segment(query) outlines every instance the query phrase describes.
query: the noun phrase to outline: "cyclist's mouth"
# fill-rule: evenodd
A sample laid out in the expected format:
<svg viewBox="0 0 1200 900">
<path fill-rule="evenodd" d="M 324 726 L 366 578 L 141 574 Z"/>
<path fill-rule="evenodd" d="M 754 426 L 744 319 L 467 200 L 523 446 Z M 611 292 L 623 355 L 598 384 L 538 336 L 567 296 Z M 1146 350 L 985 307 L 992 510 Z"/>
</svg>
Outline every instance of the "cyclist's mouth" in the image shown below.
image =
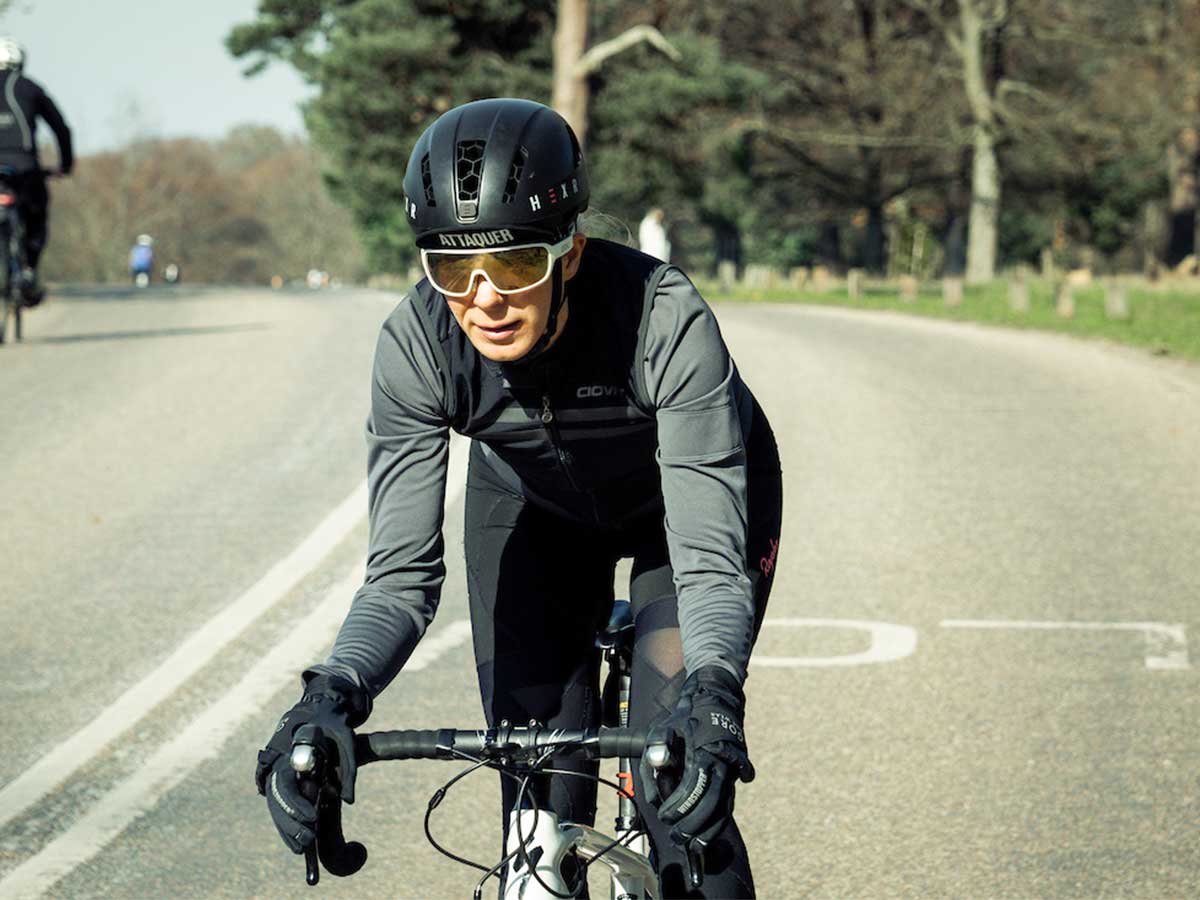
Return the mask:
<svg viewBox="0 0 1200 900">
<path fill-rule="evenodd" d="M 519 327 L 520 322 L 512 322 L 499 326 L 491 326 L 477 325 L 476 327 L 485 334 L 488 338 L 493 340 L 506 338 L 515 334 Z"/>
</svg>

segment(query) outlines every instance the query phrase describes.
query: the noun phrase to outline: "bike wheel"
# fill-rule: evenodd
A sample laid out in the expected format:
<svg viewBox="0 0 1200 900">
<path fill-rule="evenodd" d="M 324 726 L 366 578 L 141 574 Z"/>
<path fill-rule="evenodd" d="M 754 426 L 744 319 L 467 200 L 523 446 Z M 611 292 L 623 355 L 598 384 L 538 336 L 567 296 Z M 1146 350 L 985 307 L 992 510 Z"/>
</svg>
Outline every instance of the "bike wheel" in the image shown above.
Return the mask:
<svg viewBox="0 0 1200 900">
<path fill-rule="evenodd" d="M 26 264 L 24 245 L 24 226 L 21 217 L 17 216 L 11 228 L 9 242 L 10 297 L 14 314 L 14 341 L 22 341 L 22 312 L 25 305 L 26 286 L 23 275 Z"/>
<path fill-rule="evenodd" d="M 2 290 L 0 290 L 0 345 L 4 342 L 7 323 L 10 310 L 14 313 L 16 320 L 16 327 L 15 331 L 19 332 L 19 306 L 20 300 L 15 295 L 9 242 L 7 233 L 0 235 L 0 278 L 3 278 Z M 14 334 L 15 339 L 19 339 L 19 334 Z"/>
</svg>

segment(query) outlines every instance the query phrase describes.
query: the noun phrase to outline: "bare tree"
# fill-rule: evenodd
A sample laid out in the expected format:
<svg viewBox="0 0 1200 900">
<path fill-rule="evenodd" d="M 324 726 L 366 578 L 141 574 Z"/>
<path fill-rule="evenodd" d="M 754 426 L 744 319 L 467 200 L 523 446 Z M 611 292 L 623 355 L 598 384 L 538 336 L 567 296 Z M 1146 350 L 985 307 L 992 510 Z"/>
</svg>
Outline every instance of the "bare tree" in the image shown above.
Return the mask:
<svg viewBox="0 0 1200 900">
<path fill-rule="evenodd" d="M 46 276 L 53 281 L 122 282 L 127 276 L 128 251 L 138 233 L 150 233 L 154 238 L 157 262 L 179 264 L 188 282 L 265 282 L 275 273 L 291 279 L 316 266 L 350 281 L 363 273 L 363 251 L 348 212 L 333 202 L 321 179 L 321 160 L 309 145 L 264 127 L 240 127 L 220 143 L 190 139 L 140 140 L 117 151 L 79 158 L 74 177 L 56 185 L 54 237 L 47 250 Z"/>
<path fill-rule="evenodd" d="M 887 211 L 898 199 L 926 193 L 932 197 L 926 208 L 937 206 L 953 173 L 963 138 L 960 125 L 962 104 L 946 74 L 944 42 L 924 18 L 906 7 L 869 0 L 820 0 L 816 2 L 764 2 L 727 6 L 727 18 L 715 24 L 726 53 L 766 73 L 767 82 L 754 101 L 731 112 L 728 130 L 755 138 L 747 152 L 754 179 L 801 188 L 809 196 L 796 198 L 800 220 L 792 222 L 820 232 L 815 254 L 823 263 L 860 265 L 875 273 L 887 266 Z M 840 231 L 851 221 L 862 236 L 858 248 L 849 248 Z"/>
<path fill-rule="evenodd" d="M 659 30 L 649 25 L 638 25 L 609 40 L 588 49 L 588 0 L 558 0 L 558 13 L 553 41 L 554 57 L 552 107 L 568 121 L 582 146 L 586 141 L 590 95 L 588 77 L 600 69 L 607 59 L 641 42 L 647 42 L 673 59 L 680 59 L 680 54 L 663 36 Z"/>
<path fill-rule="evenodd" d="M 966 282 L 977 283 L 992 279 L 995 275 L 1001 187 L 997 150 L 999 117 L 997 103 L 1002 84 L 987 68 L 985 56 L 987 47 L 994 42 L 1008 21 L 1010 13 L 1009 0 L 953 0 L 951 13 L 941 0 L 908 0 L 910 6 L 926 15 L 935 25 L 958 60 L 960 76 L 970 113 L 970 144 L 972 149 L 971 194 L 967 241 Z"/>
</svg>

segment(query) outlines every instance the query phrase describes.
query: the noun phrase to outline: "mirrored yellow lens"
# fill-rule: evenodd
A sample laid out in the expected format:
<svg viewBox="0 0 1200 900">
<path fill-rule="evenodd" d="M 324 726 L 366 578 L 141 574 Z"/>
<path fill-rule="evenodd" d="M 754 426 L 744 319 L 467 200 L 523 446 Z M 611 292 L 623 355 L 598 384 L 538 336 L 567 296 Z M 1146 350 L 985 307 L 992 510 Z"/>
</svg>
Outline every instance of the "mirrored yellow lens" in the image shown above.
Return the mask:
<svg viewBox="0 0 1200 900">
<path fill-rule="evenodd" d="M 512 292 L 529 288 L 545 277 L 549 269 L 549 253 L 545 247 L 528 247 L 496 252 L 488 255 L 487 263 L 482 267 L 498 290 Z"/>
<path fill-rule="evenodd" d="M 469 291 L 473 272 L 482 266 L 480 262 L 482 255 L 455 255 L 440 253 L 427 253 L 426 257 L 427 273 L 433 286 L 444 294 L 464 294 Z"/>
<path fill-rule="evenodd" d="M 475 254 L 453 254 L 444 252 L 430 251 L 424 254 L 427 272 L 434 287 L 445 294 L 464 295 L 469 292 L 474 272 L 482 270 L 499 292 L 516 292 L 530 288 L 544 279 L 550 271 L 551 259 L 548 248 L 541 246 L 492 251 Z"/>
</svg>

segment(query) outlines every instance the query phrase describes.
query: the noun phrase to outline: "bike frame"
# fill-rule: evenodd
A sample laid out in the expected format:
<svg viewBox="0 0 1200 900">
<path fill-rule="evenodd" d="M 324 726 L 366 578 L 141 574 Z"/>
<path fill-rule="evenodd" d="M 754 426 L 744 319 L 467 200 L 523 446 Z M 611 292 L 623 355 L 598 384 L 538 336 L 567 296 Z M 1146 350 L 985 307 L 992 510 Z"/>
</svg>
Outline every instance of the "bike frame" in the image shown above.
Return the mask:
<svg viewBox="0 0 1200 900">
<path fill-rule="evenodd" d="M 542 886 L 538 878 L 558 894 L 570 894 L 570 888 L 561 876 L 563 864 L 568 854 L 573 853 L 584 862 L 599 861 L 609 869 L 612 900 L 650 900 L 657 888 L 657 876 L 644 853 L 620 844 L 613 846 L 612 838 L 588 826 L 562 822 L 552 811 L 527 809 L 510 814 L 509 833 L 511 847 L 506 844 L 505 853 L 514 855 L 507 867 L 503 900 L 551 900 L 556 896 Z M 518 833 L 525 838 L 525 850 L 517 853 Z M 528 865 L 534 860 L 532 871 Z"/>
<path fill-rule="evenodd" d="M 587 825 L 560 821 L 554 813 L 544 810 L 523 809 L 510 811 L 505 856 L 514 855 L 507 866 L 503 900 L 552 900 L 554 894 L 546 890 L 537 878 L 562 895 L 571 891 L 562 877 L 563 861 L 572 852 L 586 863 L 597 860 L 609 869 L 612 900 L 649 900 L 657 895 L 657 875 L 648 858 L 648 841 L 644 834 L 613 846 L 612 838 Z M 609 624 L 597 642 L 610 666 L 606 694 L 615 689 L 615 708 L 606 709 L 606 724 L 627 728 L 631 689 L 633 621 L 628 601 L 617 600 Z M 631 793 L 633 789 L 632 768 L 635 760 L 619 756 L 619 780 L 625 791 L 619 795 L 615 832 L 618 837 L 637 831 L 638 815 Z M 518 852 L 521 836 L 525 839 L 524 852 Z"/>
<path fill-rule="evenodd" d="M 21 320 L 23 300 L 18 284 L 19 274 L 24 264 L 23 253 L 23 223 L 19 207 L 19 198 L 14 190 L 12 204 L 0 206 L 0 263 L 2 283 L 0 287 L 0 305 L 0 342 L 4 341 L 9 311 L 13 317 L 13 338 L 19 342 L 22 338 L 22 324 Z"/>
</svg>

